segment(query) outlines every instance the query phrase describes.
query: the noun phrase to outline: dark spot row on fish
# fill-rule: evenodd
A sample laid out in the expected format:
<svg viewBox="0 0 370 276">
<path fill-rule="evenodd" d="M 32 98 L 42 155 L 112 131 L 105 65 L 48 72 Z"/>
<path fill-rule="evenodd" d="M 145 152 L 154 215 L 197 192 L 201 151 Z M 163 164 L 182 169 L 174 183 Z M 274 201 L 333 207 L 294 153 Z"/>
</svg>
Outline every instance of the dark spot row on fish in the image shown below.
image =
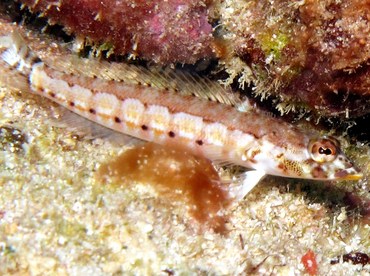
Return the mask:
<svg viewBox="0 0 370 276">
<path fill-rule="evenodd" d="M 170 138 L 174 138 L 176 137 L 176 133 L 172 131 L 170 131 L 169 130 L 168 135 Z M 146 125 L 142 125 L 141 128 L 144 132 L 145 131 L 149 130 L 149 127 Z M 195 143 L 200 146 L 203 145 L 203 140 L 196 140 Z M 120 119 L 116 117 L 115 120 L 115 122 L 120 123 L 121 121 Z"/>
</svg>

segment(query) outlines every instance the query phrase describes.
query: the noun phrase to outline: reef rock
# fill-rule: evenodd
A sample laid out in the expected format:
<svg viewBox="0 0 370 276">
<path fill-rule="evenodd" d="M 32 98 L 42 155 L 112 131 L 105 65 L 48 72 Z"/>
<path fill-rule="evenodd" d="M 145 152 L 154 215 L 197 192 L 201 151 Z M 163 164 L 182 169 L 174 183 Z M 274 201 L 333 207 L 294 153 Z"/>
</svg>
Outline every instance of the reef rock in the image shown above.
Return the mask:
<svg viewBox="0 0 370 276">
<path fill-rule="evenodd" d="M 174 62 L 185 63 L 193 63 L 200 59 L 209 57 L 213 55 L 211 47 L 212 37 L 212 27 L 208 22 L 207 14 L 209 1 L 189 0 L 147 1 L 141 0 L 123 1 L 107 0 L 103 1 L 93 0 L 21 0 L 20 2 L 25 5 L 33 12 L 37 12 L 42 16 L 48 18 L 50 23 L 59 23 L 69 32 L 81 37 L 87 38 L 96 43 L 104 43 L 112 48 L 116 54 L 126 54 L 165 64 Z"/>
<path fill-rule="evenodd" d="M 317 0 L 293 1 L 279 0 L 275 1 L 265 0 L 236 1 L 226 0 L 221 5 L 220 9 L 221 21 L 226 30 L 225 37 L 231 42 L 234 53 L 233 58 L 238 58 L 252 70 L 243 70 L 240 82 L 251 81 L 256 84 L 256 93 L 263 97 L 276 96 L 283 103 L 280 107 L 282 112 L 290 111 L 287 106 L 301 107 L 314 110 L 321 115 L 337 115 L 356 116 L 370 112 L 370 2 L 358 0 Z M 229 71 L 233 71 L 234 61 L 224 61 Z"/>
</svg>

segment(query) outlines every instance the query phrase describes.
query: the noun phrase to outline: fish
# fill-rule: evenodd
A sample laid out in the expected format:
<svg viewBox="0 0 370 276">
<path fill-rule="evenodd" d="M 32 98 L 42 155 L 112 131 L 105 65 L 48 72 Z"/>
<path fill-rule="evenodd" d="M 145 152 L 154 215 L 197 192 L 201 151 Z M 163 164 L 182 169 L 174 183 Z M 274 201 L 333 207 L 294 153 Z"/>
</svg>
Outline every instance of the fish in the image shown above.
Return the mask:
<svg viewBox="0 0 370 276">
<path fill-rule="evenodd" d="M 237 165 L 249 169 L 241 176 L 242 182 L 237 193 L 244 196 L 266 175 L 317 180 L 359 180 L 363 174 L 342 151 L 338 140 L 330 136 L 319 137 L 313 132 L 306 132 L 280 119 L 254 109 L 248 111 L 242 103 L 223 93 L 222 89 L 212 92 L 208 96 L 202 97 L 202 92 L 183 93 L 160 87 L 127 82 L 123 80 L 110 79 L 73 73 L 48 65 L 30 49 L 18 33 L 14 32 L 8 36 L 0 37 L 1 62 L 26 77 L 32 92 L 55 102 L 81 116 L 110 129 L 144 140 L 167 146 L 182 147 L 196 155 L 203 156 L 217 163 Z M 89 63 L 89 59 L 83 59 L 85 65 Z M 209 100 L 210 95 L 217 100 Z"/>
</svg>

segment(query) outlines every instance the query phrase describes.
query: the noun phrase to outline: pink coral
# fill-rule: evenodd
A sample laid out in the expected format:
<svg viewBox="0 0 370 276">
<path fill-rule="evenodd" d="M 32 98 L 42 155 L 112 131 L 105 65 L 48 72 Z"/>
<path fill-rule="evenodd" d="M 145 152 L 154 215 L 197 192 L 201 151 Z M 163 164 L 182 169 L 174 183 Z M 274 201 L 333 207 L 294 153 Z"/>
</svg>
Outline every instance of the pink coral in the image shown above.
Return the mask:
<svg viewBox="0 0 370 276">
<path fill-rule="evenodd" d="M 122 1 L 108 0 L 104 1 L 92 0 L 66 0 L 62 1 L 46 0 L 21 0 L 22 3 L 29 7 L 32 11 L 39 12 L 52 22 L 61 24 L 70 32 L 83 37 L 87 37 L 95 42 L 102 43 L 107 42 L 113 45 L 116 54 L 130 54 L 145 59 L 163 63 L 179 62 L 184 63 L 194 63 L 201 58 L 208 58 L 212 56 L 212 27 L 208 22 L 207 17 L 209 2 L 205 1 L 193 0 L 146 1 L 142 0 Z"/>
</svg>

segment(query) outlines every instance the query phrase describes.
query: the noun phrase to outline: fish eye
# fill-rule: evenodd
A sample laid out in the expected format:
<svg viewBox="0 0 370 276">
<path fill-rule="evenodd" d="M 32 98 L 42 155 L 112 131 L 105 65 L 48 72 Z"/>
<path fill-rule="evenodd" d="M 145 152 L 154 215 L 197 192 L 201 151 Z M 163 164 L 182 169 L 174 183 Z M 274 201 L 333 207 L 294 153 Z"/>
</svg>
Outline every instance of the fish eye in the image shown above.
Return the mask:
<svg viewBox="0 0 370 276">
<path fill-rule="evenodd" d="M 310 141 L 308 149 L 312 159 L 315 161 L 319 163 L 331 162 L 335 160 L 338 154 L 339 148 L 339 143 L 336 139 L 332 138 L 323 137 L 323 138 L 312 140 Z"/>
</svg>

